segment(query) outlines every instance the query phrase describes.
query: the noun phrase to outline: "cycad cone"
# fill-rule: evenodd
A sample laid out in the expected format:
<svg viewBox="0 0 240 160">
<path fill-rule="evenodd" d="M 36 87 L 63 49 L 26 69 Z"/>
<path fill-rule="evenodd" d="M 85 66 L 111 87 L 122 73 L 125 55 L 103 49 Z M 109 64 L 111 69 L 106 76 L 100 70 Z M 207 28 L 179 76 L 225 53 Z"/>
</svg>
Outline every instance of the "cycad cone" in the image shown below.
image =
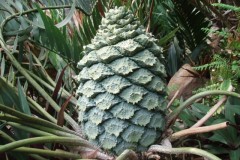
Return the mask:
<svg viewBox="0 0 240 160">
<path fill-rule="evenodd" d="M 165 69 L 162 63 L 163 58 L 161 54 L 161 48 L 155 44 L 156 40 L 150 34 L 146 33 L 144 28 L 131 12 L 124 7 L 110 9 L 103 19 L 98 31 L 91 44 L 85 46 L 84 52 L 84 56 L 77 65 L 81 70 L 78 79 L 80 83 L 77 93 L 80 95 L 79 101 L 79 119 L 82 125 L 84 134 L 93 143 L 102 148 L 113 152 L 119 154 L 126 149 L 132 149 L 136 151 L 141 151 L 147 149 L 147 147 L 155 142 L 160 137 L 165 125 L 165 115 L 166 103 L 165 99 L 166 93 L 166 87 L 164 78 L 166 74 Z"/>
</svg>

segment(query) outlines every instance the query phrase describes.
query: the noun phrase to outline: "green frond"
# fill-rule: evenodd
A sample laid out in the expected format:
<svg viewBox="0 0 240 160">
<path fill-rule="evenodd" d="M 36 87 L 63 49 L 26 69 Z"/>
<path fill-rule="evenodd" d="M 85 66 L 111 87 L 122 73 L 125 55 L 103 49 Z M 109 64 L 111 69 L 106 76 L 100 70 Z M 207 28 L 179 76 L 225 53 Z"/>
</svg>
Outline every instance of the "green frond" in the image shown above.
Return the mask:
<svg viewBox="0 0 240 160">
<path fill-rule="evenodd" d="M 217 69 L 224 68 L 228 68 L 228 61 L 227 59 L 222 57 L 217 54 L 216 53 L 213 57 L 212 62 L 207 64 L 202 65 L 194 67 L 192 67 L 196 70 L 202 71 L 204 70 Z"/>
<path fill-rule="evenodd" d="M 218 7 L 222 9 L 231 10 L 231 11 L 240 12 L 240 7 L 235 6 L 222 3 L 213 3 L 212 5 L 216 7 Z"/>
<path fill-rule="evenodd" d="M 221 83 L 217 83 L 213 84 L 210 84 L 205 86 L 205 87 L 197 89 L 195 92 L 194 90 L 194 94 L 203 92 L 211 90 L 220 90 Z"/>
<path fill-rule="evenodd" d="M 171 25 L 174 25 L 179 24 L 180 28 L 180 32 L 182 36 L 187 43 L 188 47 L 192 50 L 194 50 L 199 44 L 204 43 L 207 36 L 207 34 L 202 31 L 201 28 L 209 27 L 208 26 L 209 22 L 206 20 L 206 16 L 202 13 L 189 2 L 184 0 L 177 1 L 179 0 L 173 0 L 174 6 L 175 7 L 174 10 L 176 18 L 175 22 L 178 22 L 174 24 Z"/>
<path fill-rule="evenodd" d="M 196 70 L 203 71 L 204 70 L 217 69 L 221 67 L 222 67 L 222 65 L 226 66 L 224 62 L 219 61 L 216 61 L 206 64 L 194 67 L 192 67 Z"/>
</svg>

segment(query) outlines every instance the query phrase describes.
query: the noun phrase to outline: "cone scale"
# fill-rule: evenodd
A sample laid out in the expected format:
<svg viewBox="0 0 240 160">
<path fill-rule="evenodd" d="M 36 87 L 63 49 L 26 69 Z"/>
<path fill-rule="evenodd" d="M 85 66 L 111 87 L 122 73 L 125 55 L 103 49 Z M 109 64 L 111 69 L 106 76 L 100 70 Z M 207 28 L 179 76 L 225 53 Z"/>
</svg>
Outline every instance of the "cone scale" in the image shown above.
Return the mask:
<svg viewBox="0 0 240 160">
<path fill-rule="evenodd" d="M 90 142 L 114 153 L 119 154 L 126 149 L 132 149 L 136 151 L 142 151 L 146 150 L 148 146 L 152 144 L 159 139 L 165 126 L 166 96 L 166 87 L 165 78 L 166 74 L 160 47 L 156 44 L 157 40 L 153 38 L 151 34 L 147 33 L 144 28 L 131 12 L 124 7 L 110 9 L 103 19 L 98 31 L 91 44 L 85 46 L 83 51 L 84 57 L 78 62 L 78 68 L 81 70 L 77 78 L 80 84 L 77 90 L 79 97 L 78 101 L 79 111 L 79 120 L 82 126 L 83 132 Z"/>
</svg>

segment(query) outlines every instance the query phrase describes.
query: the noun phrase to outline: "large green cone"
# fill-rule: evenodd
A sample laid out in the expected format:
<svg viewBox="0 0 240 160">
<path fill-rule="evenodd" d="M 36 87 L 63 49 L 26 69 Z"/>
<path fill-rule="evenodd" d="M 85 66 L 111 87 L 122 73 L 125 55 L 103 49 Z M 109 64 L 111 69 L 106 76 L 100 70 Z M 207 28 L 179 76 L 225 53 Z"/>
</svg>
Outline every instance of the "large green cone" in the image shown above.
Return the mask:
<svg viewBox="0 0 240 160">
<path fill-rule="evenodd" d="M 165 119 L 166 103 L 165 99 L 166 95 L 166 91 L 165 78 L 166 74 L 164 65 L 162 64 L 163 58 L 161 54 L 161 48 L 155 44 L 156 41 L 151 34 L 145 32 L 144 28 L 131 12 L 126 10 L 123 6 L 119 8 L 110 9 L 105 18 L 103 18 L 97 34 L 90 44 L 85 47 L 84 52 L 85 56 L 79 61 L 78 66 L 81 70 L 78 79 L 80 83 L 77 93 L 80 95 L 79 101 L 79 119 L 82 125 L 84 133 L 90 141 L 104 149 L 113 151 L 114 153 L 119 154 L 124 150 L 129 148 L 138 151 L 145 150 L 150 145 L 154 143 L 160 137 L 165 125 Z"/>
</svg>

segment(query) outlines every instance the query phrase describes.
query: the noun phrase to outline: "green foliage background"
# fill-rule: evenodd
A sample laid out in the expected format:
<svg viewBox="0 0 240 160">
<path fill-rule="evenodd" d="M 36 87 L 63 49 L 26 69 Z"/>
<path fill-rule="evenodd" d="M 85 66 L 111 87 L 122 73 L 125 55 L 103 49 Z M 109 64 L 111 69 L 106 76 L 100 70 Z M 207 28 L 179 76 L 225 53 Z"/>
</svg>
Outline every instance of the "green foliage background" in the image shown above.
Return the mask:
<svg viewBox="0 0 240 160">
<path fill-rule="evenodd" d="M 110 8 L 123 5 L 132 10 L 146 28 L 147 32 L 151 32 L 159 41 L 159 43 L 164 49 L 167 71 L 169 80 L 183 64 L 189 63 L 202 71 L 203 75 L 207 72 L 215 80 L 211 82 L 222 84 L 216 89 L 226 90 L 230 85 L 234 86 L 236 94 L 232 93 L 237 97 L 239 85 L 239 22 L 230 22 L 227 18 L 222 16 L 223 12 L 228 11 L 235 19 L 239 20 L 239 3 L 234 1 L 230 4 L 214 4 L 210 1 L 204 0 L 191 1 L 179 0 L 106 0 L 102 1 L 92 0 L 57 0 L 53 1 L 39 0 L 34 3 L 27 0 L 2 0 L 0 6 L 0 66 L 0 158 L 25 160 L 29 157 L 42 160 L 51 157 L 78 159 L 86 157 L 86 152 L 91 153 L 90 157 L 101 159 L 114 158 L 102 151 L 97 147 L 93 146 L 82 136 L 80 126 L 76 121 L 76 107 L 77 101 L 75 93 L 77 84 L 73 77 L 79 72 L 75 65 L 83 56 L 82 52 L 84 45 L 89 44 L 95 35 L 104 13 Z M 239 159 L 239 103 L 239 98 L 229 98 L 219 113 L 209 119 L 205 125 L 210 125 L 229 120 L 232 127 L 192 138 L 197 141 L 204 140 L 198 147 L 208 150 L 215 154 L 226 156 L 232 160 Z M 179 114 L 179 121 L 168 126 L 176 131 L 188 128 L 206 114 L 210 108 L 209 104 L 215 103 L 222 97 L 218 96 L 212 99 L 207 99 L 201 103 L 195 103 L 188 109 L 182 110 L 191 104 L 177 101 L 170 107 L 174 110 L 177 106 L 181 107 L 168 116 L 170 120 L 175 120 Z M 221 31 L 217 33 L 221 38 L 219 45 L 220 51 L 212 52 L 208 44 L 209 32 L 212 26 L 217 24 Z M 172 144 L 176 147 L 183 146 L 183 138 Z M 215 74 L 211 73 L 211 69 L 216 69 Z M 95 154 L 96 149 L 102 154 Z M 31 148 L 38 143 L 42 145 Z M 225 151 L 220 154 L 219 149 Z M 191 142 L 191 138 L 185 140 Z"/>
</svg>

